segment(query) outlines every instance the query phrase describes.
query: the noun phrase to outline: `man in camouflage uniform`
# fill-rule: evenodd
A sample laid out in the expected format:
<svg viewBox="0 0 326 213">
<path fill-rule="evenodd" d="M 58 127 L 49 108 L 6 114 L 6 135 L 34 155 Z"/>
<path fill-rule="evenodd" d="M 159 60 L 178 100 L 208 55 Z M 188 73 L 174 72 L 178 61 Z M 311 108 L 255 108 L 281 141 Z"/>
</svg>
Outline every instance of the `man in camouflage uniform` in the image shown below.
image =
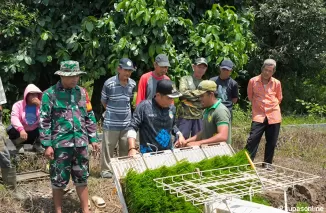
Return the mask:
<svg viewBox="0 0 326 213">
<path fill-rule="evenodd" d="M 41 142 L 45 149 L 45 156 L 50 160 L 50 174 L 53 191 L 53 196 L 56 213 L 61 213 L 63 190 L 68 183 L 71 175 L 76 188 L 77 193 L 80 199 L 83 213 L 88 212 L 88 194 L 87 181 L 89 174 L 89 164 L 88 145 L 90 142 L 94 151 L 98 149 L 98 140 L 96 130 L 97 126 L 96 121 L 86 90 L 78 86 L 79 76 L 86 73 L 79 70 L 79 63 L 75 61 L 65 61 L 61 63 L 60 70 L 54 73 L 60 75 L 61 79 L 57 84 L 52 86 L 43 93 L 40 117 L 40 136 Z"/>
<path fill-rule="evenodd" d="M 207 59 L 200 57 L 202 58 L 197 58 L 192 66 L 193 70 L 193 76 L 183 76 L 180 80 L 179 86 L 179 90 L 182 94 L 182 97 L 180 99 L 181 103 L 178 107 L 178 128 L 182 133 L 185 139 L 187 139 L 191 136 L 195 135 L 202 130 L 202 114 L 203 112 L 201 104 L 198 97 L 193 94 L 192 92 L 197 89 L 198 85 L 202 80 L 203 75 L 205 74 L 208 67 Z"/>
</svg>

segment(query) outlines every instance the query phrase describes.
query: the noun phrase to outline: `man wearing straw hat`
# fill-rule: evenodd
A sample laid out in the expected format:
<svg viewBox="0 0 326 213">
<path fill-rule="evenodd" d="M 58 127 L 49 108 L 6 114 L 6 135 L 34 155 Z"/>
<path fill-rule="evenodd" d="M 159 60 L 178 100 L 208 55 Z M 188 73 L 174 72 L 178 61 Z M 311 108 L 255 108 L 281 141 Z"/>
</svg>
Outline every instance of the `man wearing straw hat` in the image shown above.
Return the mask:
<svg viewBox="0 0 326 213">
<path fill-rule="evenodd" d="M 97 126 L 95 117 L 87 93 L 85 89 L 77 85 L 81 74 L 87 73 L 80 70 L 78 61 L 63 61 L 60 65 L 60 70 L 54 73 L 60 76 L 61 80 L 57 84 L 52 86 L 43 93 L 40 116 L 40 140 L 45 149 L 45 155 L 50 161 L 50 174 L 55 210 L 56 213 L 61 213 L 63 192 L 69 181 L 71 175 L 76 188 L 77 193 L 81 203 L 82 212 L 89 212 L 88 205 L 88 194 L 87 181 L 89 174 L 89 166 L 88 143 L 92 145 L 93 150 L 98 150 L 98 140 L 96 130 Z"/>
</svg>

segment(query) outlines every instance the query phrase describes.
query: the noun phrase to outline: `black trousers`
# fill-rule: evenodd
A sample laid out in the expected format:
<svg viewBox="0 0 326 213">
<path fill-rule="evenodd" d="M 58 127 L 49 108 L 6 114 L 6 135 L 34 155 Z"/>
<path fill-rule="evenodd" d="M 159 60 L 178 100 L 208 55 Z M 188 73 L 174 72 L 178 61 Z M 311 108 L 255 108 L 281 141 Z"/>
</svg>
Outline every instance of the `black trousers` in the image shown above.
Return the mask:
<svg viewBox="0 0 326 213">
<path fill-rule="evenodd" d="M 265 146 L 264 162 L 269 163 L 271 164 L 273 160 L 274 154 L 279 134 L 280 128 L 280 123 L 274 124 L 268 124 L 268 122 L 267 117 L 266 117 L 263 123 L 256 122 L 252 121 L 250 135 L 247 141 L 246 147 L 245 147 L 248 151 L 252 160 L 254 160 L 255 157 L 258 149 L 261 138 L 264 132 L 265 132 L 266 143 Z"/>
</svg>

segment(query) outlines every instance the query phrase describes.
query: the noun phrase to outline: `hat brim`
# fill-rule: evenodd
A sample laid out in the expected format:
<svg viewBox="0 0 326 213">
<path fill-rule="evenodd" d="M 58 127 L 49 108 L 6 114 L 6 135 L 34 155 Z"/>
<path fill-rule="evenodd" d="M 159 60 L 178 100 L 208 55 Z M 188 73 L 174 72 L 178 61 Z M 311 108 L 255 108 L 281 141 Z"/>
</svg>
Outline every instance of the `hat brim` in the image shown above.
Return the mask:
<svg viewBox="0 0 326 213">
<path fill-rule="evenodd" d="M 226 69 L 230 71 L 231 69 L 232 71 L 232 68 L 228 66 L 223 66 L 219 67 L 222 69 Z"/>
<path fill-rule="evenodd" d="M 131 66 L 124 66 L 120 65 L 121 68 L 125 70 L 128 70 L 135 71 L 135 68 Z"/>
<path fill-rule="evenodd" d="M 180 92 L 176 92 L 174 93 L 166 95 L 170 98 L 178 98 L 182 96 L 182 94 Z"/>
<path fill-rule="evenodd" d="M 163 67 L 170 67 L 171 66 L 169 62 L 157 62 L 158 66 Z"/>
<path fill-rule="evenodd" d="M 196 96 L 200 96 L 206 93 L 206 92 L 210 92 L 206 90 L 194 90 L 192 93 Z"/>
<path fill-rule="evenodd" d="M 62 76 L 76 76 L 80 75 L 85 74 L 87 73 L 82 71 L 72 72 L 65 72 L 58 70 L 60 71 L 57 71 L 53 74 L 57 75 Z"/>
<path fill-rule="evenodd" d="M 197 62 L 199 63 L 195 63 L 195 65 L 206 64 L 204 65 L 208 66 L 208 63 L 204 62 Z"/>
</svg>

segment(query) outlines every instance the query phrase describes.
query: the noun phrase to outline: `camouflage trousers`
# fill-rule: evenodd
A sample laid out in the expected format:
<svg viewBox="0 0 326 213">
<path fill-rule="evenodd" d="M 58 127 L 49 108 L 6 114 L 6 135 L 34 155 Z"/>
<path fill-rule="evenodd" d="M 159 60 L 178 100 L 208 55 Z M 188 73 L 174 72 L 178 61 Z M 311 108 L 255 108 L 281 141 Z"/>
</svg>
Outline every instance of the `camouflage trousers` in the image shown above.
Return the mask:
<svg viewBox="0 0 326 213">
<path fill-rule="evenodd" d="M 50 163 L 50 176 L 51 180 L 52 188 L 57 189 L 64 189 L 69 182 L 71 176 L 73 181 L 76 186 L 87 186 L 87 180 L 89 176 L 89 162 L 88 147 L 86 146 L 84 147 L 54 148 L 54 159 Z"/>
</svg>

